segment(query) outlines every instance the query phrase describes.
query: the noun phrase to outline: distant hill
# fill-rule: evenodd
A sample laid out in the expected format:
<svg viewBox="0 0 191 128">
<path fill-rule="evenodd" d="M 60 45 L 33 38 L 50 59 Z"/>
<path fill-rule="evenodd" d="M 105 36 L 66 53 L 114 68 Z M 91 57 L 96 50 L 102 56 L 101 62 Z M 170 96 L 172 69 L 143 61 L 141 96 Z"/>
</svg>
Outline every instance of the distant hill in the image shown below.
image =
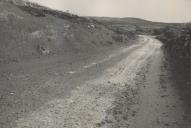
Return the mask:
<svg viewBox="0 0 191 128">
<path fill-rule="evenodd" d="M 93 17 L 99 21 L 109 21 L 117 23 L 127 23 L 125 24 L 129 23 L 138 24 L 136 23 L 143 24 L 151 24 L 154 23 L 152 24 L 157 23 L 157 22 L 148 21 L 143 19 L 137 18 L 128 17 L 124 18 L 119 18 L 105 17 Z"/>
<path fill-rule="evenodd" d="M 124 24 L 129 24 L 144 25 L 153 25 L 157 26 L 158 24 L 158 26 L 171 25 L 176 25 L 179 23 L 170 23 L 156 22 L 145 20 L 143 19 L 130 17 L 120 18 L 104 17 L 92 17 L 95 19 L 99 21 L 106 22 L 116 23 L 117 25 L 117 23 Z"/>
<path fill-rule="evenodd" d="M 155 30 L 153 29 L 158 29 L 168 26 L 170 26 L 179 25 L 175 23 L 167 23 L 155 22 L 149 21 L 142 19 L 129 17 L 123 18 L 118 18 L 102 17 L 93 17 L 93 18 L 106 25 L 112 29 L 121 29 L 121 30 L 134 32 L 139 31 L 147 32 L 150 33 L 148 32 Z"/>
</svg>

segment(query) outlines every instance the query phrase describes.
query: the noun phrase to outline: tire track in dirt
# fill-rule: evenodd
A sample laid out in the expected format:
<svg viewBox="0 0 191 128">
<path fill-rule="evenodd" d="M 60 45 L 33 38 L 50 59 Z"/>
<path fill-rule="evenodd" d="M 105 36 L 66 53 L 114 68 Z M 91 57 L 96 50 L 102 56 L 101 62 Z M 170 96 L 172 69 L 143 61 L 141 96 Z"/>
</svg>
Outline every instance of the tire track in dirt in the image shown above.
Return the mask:
<svg viewBox="0 0 191 128">
<path fill-rule="evenodd" d="M 136 90 L 136 86 L 134 86 L 136 82 L 135 78 L 137 73 L 140 72 L 143 67 L 146 66 L 148 60 L 160 45 L 156 43 L 155 44 L 151 38 L 150 41 L 144 44 L 144 46 L 137 49 L 131 52 L 126 58 L 121 61 L 116 65 L 110 68 L 105 70 L 101 76 L 97 78 L 83 82 L 83 84 L 76 89 L 72 91 L 70 95 L 63 98 L 56 98 L 47 103 L 34 112 L 29 113 L 26 117 L 16 120 L 17 128 L 29 127 L 36 128 L 38 127 L 43 128 L 59 128 L 63 127 L 70 128 L 86 128 L 103 127 L 107 127 L 110 120 L 114 124 L 114 120 L 112 121 L 112 119 L 108 120 L 108 115 L 107 110 L 111 109 L 114 105 L 116 98 L 116 94 L 125 90 L 129 88 Z M 143 38 L 149 38 L 148 36 Z"/>
</svg>

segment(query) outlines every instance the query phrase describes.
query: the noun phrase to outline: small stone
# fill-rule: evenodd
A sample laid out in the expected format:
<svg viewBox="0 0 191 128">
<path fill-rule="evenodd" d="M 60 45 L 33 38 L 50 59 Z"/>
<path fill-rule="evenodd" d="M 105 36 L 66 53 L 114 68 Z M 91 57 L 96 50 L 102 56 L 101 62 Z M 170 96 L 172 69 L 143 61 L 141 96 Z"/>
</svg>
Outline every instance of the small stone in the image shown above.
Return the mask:
<svg viewBox="0 0 191 128">
<path fill-rule="evenodd" d="M 13 91 L 12 93 L 11 91 L 10 95 L 14 95 Z"/>
</svg>

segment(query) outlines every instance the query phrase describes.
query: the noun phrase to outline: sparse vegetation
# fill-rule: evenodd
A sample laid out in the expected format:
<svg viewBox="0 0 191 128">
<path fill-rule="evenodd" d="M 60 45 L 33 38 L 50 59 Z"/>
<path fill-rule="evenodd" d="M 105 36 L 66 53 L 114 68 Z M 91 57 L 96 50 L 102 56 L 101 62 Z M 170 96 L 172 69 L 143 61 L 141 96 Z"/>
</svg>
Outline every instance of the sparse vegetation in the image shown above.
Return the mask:
<svg viewBox="0 0 191 128">
<path fill-rule="evenodd" d="M 38 58 L 44 56 L 61 55 L 65 56 L 66 55 L 74 54 L 77 52 L 80 54 L 87 54 L 90 56 L 98 52 L 102 49 L 107 49 L 121 47 L 128 43 L 130 39 L 134 36 L 133 34 L 125 33 L 125 31 L 117 31 L 107 28 L 103 23 L 96 20 L 92 18 L 86 17 L 82 17 L 72 14 L 68 12 L 64 12 L 47 8 L 34 3 L 27 2 L 23 2 L 19 0 L 2 0 L 0 6 L 0 38 L 1 42 L 0 53 L 0 63 L 9 63 L 16 62 L 12 60 L 18 59 L 20 61 L 24 60 L 28 60 Z"/>
<path fill-rule="evenodd" d="M 166 27 L 162 29 L 158 30 L 155 30 L 154 34 L 159 36 L 156 37 L 161 40 L 164 44 L 166 50 L 167 49 L 171 54 L 172 55 L 182 57 L 190 57 L 191 55 L 191 25 L 189 24 L 183 24 L 185 25 L 181 25 L 172 27 Z"/>
</svg>

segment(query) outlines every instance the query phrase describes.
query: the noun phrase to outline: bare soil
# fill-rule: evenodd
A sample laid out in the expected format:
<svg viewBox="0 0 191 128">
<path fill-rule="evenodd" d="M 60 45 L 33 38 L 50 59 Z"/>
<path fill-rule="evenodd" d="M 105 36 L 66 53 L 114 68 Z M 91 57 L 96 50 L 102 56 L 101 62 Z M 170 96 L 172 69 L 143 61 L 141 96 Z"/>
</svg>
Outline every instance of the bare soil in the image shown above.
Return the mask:
<svg viewBox="0 0 191 128">
<path fill-rule="evenodd" d="M 106 128 L 179 128 L 190 128 L 190 114 L 189 107 L 185 107 L 188 102 L 180 95 L 179 91 L 186 91 L 186 89 L 180 90 L 177 88 L 178 84 L 173 83 L 174 75 L 171 70 L 171 66 L 168 60 L 165 56 L 161 48 L 162 43 L 152 37 L 144 36 L 140 36 L 136 43 L 129 46 L 105 52 L 104 56 L 99 55 L 89 59 L 75 58 L 67 61 L 63 58 L 50 59 L 50 58 L 40 60 L 7 65 L 1 66 L 0 89 L 0 124 L 1 128 L 89 128 L 97 128 L 101 127 Z"/>
</svg>

